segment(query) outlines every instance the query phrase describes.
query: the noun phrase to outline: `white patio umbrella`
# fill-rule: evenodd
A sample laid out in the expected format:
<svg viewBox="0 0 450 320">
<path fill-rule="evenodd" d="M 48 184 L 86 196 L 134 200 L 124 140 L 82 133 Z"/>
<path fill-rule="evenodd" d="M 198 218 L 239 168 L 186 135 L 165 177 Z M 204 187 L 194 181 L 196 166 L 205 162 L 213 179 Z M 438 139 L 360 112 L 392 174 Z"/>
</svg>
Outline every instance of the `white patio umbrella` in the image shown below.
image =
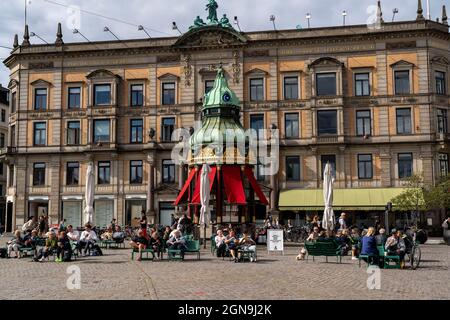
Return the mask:
<svg viewBox="0 0 450 320">
<path fill-rule="evenodd" d="M 211 171 L 210 165 L 204 164 L 202 168 L 200 183 L 200 199 L 201 203 L 200 216 L 200 224 L 205 226 L 206 227 L 208 219 L 209 219 L 210 211 L 209 205 L 210 197 L 210 187 L 209 174 Z"/>
<path fill-rule="evenodd" d="M 323 191 L 325 208 L 323 217 L 322 222 L 322 227 L 327 230 L 333 230 L 335 226 L 335 219 L 334 212 L 332 207 L 333 203 L 333 187 L 334 179 L 332 173 L 332 167 L 330 163 L 327 163 L 324 170 L 324 174 Z"/>
<path fill-rule="evenodd" d="M 86 175 L 86 185 L 85 196 L 86 206 L 84 210 L 85 218 L 86 222 L 91 223 L 92 223 L 93 214 L 94 208 L 93 209 L 94 196 L 94 167 L 93 162 L 90 162 L 87 168 Z"/>
</svg>

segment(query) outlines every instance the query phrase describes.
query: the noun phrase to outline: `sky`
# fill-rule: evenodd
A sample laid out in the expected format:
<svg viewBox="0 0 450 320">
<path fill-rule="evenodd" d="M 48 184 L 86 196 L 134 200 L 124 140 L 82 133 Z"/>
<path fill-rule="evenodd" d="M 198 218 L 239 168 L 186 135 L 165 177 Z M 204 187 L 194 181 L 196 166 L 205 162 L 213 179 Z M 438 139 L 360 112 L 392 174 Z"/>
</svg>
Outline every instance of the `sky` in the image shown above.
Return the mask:
<svg viewBox="0 0 450 320">
<path fill-rule="evenodd" d="M 72 30 L 76 28 L 91 41 L 114 40 L 114 36 L 110 33 L 102 31 L 106 25 L 120 39 L 146 38 L 144 31 L 138 31 L 137 25 L 143 25 L 152 37 L 171 36 L 179 35 L 178 31 L 172 29 L 172 21 L 176 21 L 181 32 L 185 32 L 198 14 L 206 21 L 207 13 L 205 9 L 208 0 L 0 0 L 0 46 L 12 47 L 14 34 L 19 34 L 19 44 L 22 40 L 24 25 L 24 3 L 27 2 L 27 20 L 30 30 L 49 43 L 54 43 L 58 21 L 62 23 L 64 39 L 65 43 L 85 41 L 79 34 L 73 34 Z M 216 0 L 219 5 L 218 13 L 220 18 L 225 12 L 232 22 L 234 16 L 238 16 L 242 31 L 271 30 L 273 26 L 268 17 L 275 15 L 276 29 L 291 29 L 307 26 L 306 13 L 311 13 L 311 27 L 323 27 L 343 24 L 342 11 L 347 11 L 346 25 L 366 23 L 375 13 L 376 0 Z M 394 8 L 399 10 L 395 21 L 416 19 L 417 0 L 382 0 L 383 18 L 391 22 Z M 432 19 L 440 18 L 442 5 L 446 4 L 450 15 L 450 0 L 430 0 Z M 9 76 L 7 68 L 1 63 L 0 70 L 0 84 L 7 85 Z M 9 55 L 10 49 L 0 48 L 0 57 L 2 61 Z M 44 42 L 36 37 L 31 37 L 31 44 L 39 44 Z M 423 0 L 423 7 L 426 12 L 426 0 Z"/>
</svg>

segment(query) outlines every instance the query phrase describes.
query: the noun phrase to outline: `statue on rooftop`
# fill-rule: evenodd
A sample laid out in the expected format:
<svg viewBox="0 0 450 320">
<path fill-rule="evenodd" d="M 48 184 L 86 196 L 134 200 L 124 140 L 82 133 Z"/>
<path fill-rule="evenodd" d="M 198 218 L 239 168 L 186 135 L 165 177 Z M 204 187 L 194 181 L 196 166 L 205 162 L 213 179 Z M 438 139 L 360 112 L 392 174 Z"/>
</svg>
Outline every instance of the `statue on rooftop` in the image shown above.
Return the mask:
<svg viewBox="0 0 450 320">
<path fill-rule="evenodd" d="M 226 14 L 224 14 L 220 21 L 220 25 L 225 28 L 233 28 Z"/>
<path fill-rule="evenodd" d="M 209 11 L 208 18 L 207 18 L 210 22 L 210 24 L 217 24 L 219 23 L 217 15 L 217 10 L 219 6 L 215 0 L 209 0 L 209 2 L 206 6 L 206 11 Z"/>
<path fill-rule="evenodd" d="M 203 21 L 204 20 L 199 17 L 201 16 L 197 16 L 197 17 L 194 21 L 194 25 L 193 25 L 188 29 L 192 29 L 204 26 L 207 24 Z"/>
</svg>

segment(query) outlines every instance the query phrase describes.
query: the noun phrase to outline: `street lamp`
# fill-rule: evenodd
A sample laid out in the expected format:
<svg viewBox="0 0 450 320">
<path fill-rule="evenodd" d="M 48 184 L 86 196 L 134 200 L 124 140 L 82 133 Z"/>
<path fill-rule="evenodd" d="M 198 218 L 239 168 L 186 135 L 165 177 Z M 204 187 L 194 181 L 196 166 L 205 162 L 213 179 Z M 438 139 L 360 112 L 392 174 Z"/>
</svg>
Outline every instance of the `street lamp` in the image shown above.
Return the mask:
<svg viewBox="0 0 450 320">
<path fill-rule="evenodd" d="M 386 232 L 388 235 L 390 231 L 389 228 L 389 214 L 392 210 L 392 202 L 388 202 L 386 205 L 385 210 L 385 226 Z"/>
<path fill-rule="evenodd" d="M 173 22 L 172 23 L 172 30 L 177 30 L 180 34 L 181 36 L 182 34 L 182 33 L 179 29 L 175 21 Z"/>
<path fill-rule="evenodd" d="M 238 28 L 240 32 L 242 32 L 240 27 L 238 18 L 236 15 L 234 18 L 234 24 L 237 25 Z"/>
<path fill-rule="evenodd" d="M 276 31 L 276 26 L 275 22 L 276 18 L 275 15 L 271 15 L 269 19 L 273 24 L 274 31 L 275 29 Z"/>
<path fill-rule="evenodd" d="M 312 14 L 308 13 L 307 12 L 306 17 L 308 25 L 308 29 L 310 29 L 310 25 L 311 15 Z"/>
<path fill-rule="evenodd" d="M 138 26 L 138 31 L 144 31 L 148 37 L 149 38 L 151 38 L 150 34 L 149 34 L 145 28 L 141 25 Z"/>
<path fill-rule="evenodd" d="M 395 15 L 399 12 L 398 8 L 394 8 L 393 11 L 392 23 L 393 21 L 394 23 L 395 17 Z"/>
<path fill-rule="evenodd" d="M 30 32 L 30 37 L 35 37 L 39 38 L 39 39 L 47 44 L 49 44 L 48 42 L 41 37 L 35 33 L 34 32 Z"/>
<path fill-rule="evenodd" d="M 343 19 L 343 26 L 347 25 L 346 24 L 346 19 L 347 13 L 345 9 L 342 13 Z"/>
<path fill-rule="evenodd" d="M 88 38 L 81 33 L 78 29 L 73 29 L 73 34 L 78 34 L 84 38 L 87 42 L 91 42 Z"/>
<path fill-rule="evenodd" d="M 105 32 L 109 32 L 110 33 L 119 41 L 122 41 L 106 26 L 105 26 L 103 31 Z"/>
</svg>

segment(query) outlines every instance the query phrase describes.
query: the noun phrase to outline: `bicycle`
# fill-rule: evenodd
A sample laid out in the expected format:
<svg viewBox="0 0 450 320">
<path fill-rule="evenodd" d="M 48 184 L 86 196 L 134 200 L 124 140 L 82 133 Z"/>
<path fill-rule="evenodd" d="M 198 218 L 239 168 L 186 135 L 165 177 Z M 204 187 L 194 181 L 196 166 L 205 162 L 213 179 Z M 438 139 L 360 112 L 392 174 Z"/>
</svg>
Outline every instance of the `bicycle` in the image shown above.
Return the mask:
<svg viewBox="0 0 450 320">
<path fill-rule="evenodd" d="M 404 238 L 406 248 L 405 255 L 405 260 L 408 261 L 412 270 L 416 270 L 419 267 L 421 259 L 421 250 L 419 245 L 417 241 L 416 240 L 416 236 L 417 232 L 414 232 L 413 236 L 406 235 Z"/>
</svg>

